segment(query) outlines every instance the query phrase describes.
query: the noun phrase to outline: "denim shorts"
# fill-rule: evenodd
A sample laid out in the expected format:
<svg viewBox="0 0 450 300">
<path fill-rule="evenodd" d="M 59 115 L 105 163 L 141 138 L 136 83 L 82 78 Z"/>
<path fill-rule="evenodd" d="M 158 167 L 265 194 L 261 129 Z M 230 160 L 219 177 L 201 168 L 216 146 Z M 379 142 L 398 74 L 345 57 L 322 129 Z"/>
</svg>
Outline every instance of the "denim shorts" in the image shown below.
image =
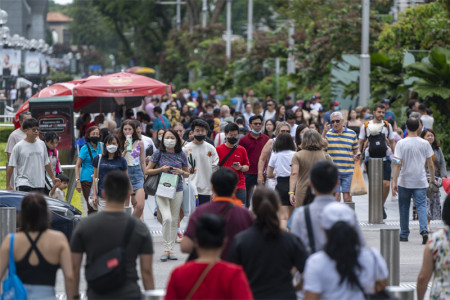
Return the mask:
<svg viewBox="0 0 450 300">
<path fill-rule="evenodd" d="M 24 286 L 27 291 L 28 300 L 29 299 L 52 300 L 56 300 L 55 291 L 55 290 L 54 286 L 46 285 L 42 285 L 24 284 Z"/>
<path fill-rule="evenodd" d="M 141 166 L 128 166 L 128 172 L 129 178 L 134 190 L 142 189 L 143 188 L 144 180 L 144 176 L 142 171 Z"/>
<path fill-rule="evenodd" d="M 346 193 L 350 192 L 351 185 L 353 174 L 339 174 L 339 184 L 336 189 L 335 192 L 336 193 Z"/>
</svg>

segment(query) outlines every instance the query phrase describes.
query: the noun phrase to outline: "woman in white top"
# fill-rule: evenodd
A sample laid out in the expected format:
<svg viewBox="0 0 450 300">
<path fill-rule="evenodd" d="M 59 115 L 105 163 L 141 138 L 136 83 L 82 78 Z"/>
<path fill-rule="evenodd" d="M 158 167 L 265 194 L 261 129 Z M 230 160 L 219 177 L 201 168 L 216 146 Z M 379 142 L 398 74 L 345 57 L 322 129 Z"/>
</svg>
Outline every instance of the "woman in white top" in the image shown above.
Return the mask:
<svg viewBox="0 0 450 300">
<path fill-rule="evenodd" d="M 276 139 L 273 146 L 273 152 L 270 158 L 268 166 L 267 178 L 277 178 L 277 184 L 275 188 L 279 195 L 282 203 L 279 213 L 281 228 L 286 229 L 288 219 L 292 213 L 293 209 L 289 199 L 289 182 L 291 171 L 291 165 L 292 157 L 294 156 L 296 148 L 290 133 L 281 133 Z"/>
<path fill-rule="evenodd" d="M 366 295 L 374 294 L 381 291 L 386 287 L 388 274 L 386 263 L 378 251 L 371 248 L 366 248 L 361 245 L 361 241 L 355 228 L 358 226 L 354 212 L 346 205 L 338 203 L 333 203 L 326 206 L 321 217 L 321 226 L 325 230 L 327 238 L 327 242 L 323 250 L 315 253 L 308 258 L 304 274 L 305 282 L 304 281 L 305 300 L 330 299 L 341 299 L 364 300 Z"/>
</svg>

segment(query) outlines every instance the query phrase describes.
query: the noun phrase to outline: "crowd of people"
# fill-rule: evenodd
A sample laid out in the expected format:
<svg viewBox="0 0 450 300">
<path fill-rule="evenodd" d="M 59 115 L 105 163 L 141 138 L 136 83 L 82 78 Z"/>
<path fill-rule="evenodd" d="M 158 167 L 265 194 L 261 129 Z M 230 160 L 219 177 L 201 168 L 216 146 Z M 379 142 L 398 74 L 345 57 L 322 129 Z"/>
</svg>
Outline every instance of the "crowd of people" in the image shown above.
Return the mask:
<svg viewBox="0 0 450 300">
<path fill-rule="evenodd" d="M 264 99 L 256 98 L 253 90 L 232 106 L 222 105 L 211 92 L 208 96 L 183 90 L 176 94 L 145 98 L 140 109 L 126 111 L 124 117 L 97 115 L 91 123 L 91 114 L 83 114 L 77 121 L 79 151 L 75 170 L 76 188 L 83 196 L 84 211 L 88 214 L 75 229 L 70 245 L 73 270 L 65 270 L 67 295 L 77 297 L 82 254 L 87 253 L 87 265 L 92 264 L 106 251 L 124 243 L 127 281 L 104 294 L 88 281 L 88 296 L 95 298 L 138 298 L 136 259 L 139 255 L 144 288 L 150 290 L 154 287 L 152 268 L 153 248 L 150 234 L 142 222 L 129 221 L 123 211 L 123 205 L 133 207 L 133 217 L 143 220 L 143 210 L 150 196 L 145 188 L 147 179 L 153 176 L 166 180 L 155 196 L 155 216 L 160 216 L 163 235 L 163 251 L 159 258 L 162 262 L 179 259 L 174 255 L 175 242 L 180 242 L 181 251 L 189 255 L 189 262 L 173 271 L 167 289 L 167 299 L 192 298 L 243 298 L 363 299 L 367 295 L 382 292 L 386 284 L 387 270 L 385 262 L 376 250 L 367 248 L 354 212 L 339 201 L 352 202 L 351 188 L 355 164 L 363 162 L 367 171 L 369 158 L 383 159 L 383 205 L 392 189 L 392 196 L 398 195 L 401 234 L 400 241 L 407 242 L 409 235 L 410 204 L 412 198 L 420 224 L 421 241 L 429 247 L 444 247 L 434 236 L 429 239 L 430 221 L 443 218 L 439 188 L 447 178 L 446 163 L 432 127 L 432 114 L 421 102 L 410 100 L 406 123 L 400 128 L 387 98 L 375 104 L 373 109 L 358 107 L 345 112 L 338 102 L 332 101 L 328 111 L 322 106 L 320 93 L 310 99 L 295 102 L 288 96 L 281 105 L 269 95 Z M 63 199 L 68 179 L 61 171 L 57 153 L 58 135 L 47 131 L 42 142 L 39 138 L 38 122 L 27 112 L 20 116 L 21 127 L 11 134 L 5 150 L 8 154 L 7 189 L 42 193 Z M 46 226 L 39 229 L 32 227 L 29 240 L 30 248 L 41 259 L 51 264 L 63 263 L 42 252 L 45 247 L 36 243 Z M 181 208 L 186 200 L 196 202 L 184 234 L 179 225 L 186 212 Z M 429 266 L 421 271 L 423 281 L 450 259 L 447 250 L 439 265 Z M 9 242 L 6 238 L 1 249 L 3 257 L 8 257 Z M 30 199 L 37 205 L 43 205 L 39 194 L 29 194 Z M 135 230 L 129 241 L 122 238 L 131 225 Z M 33 295 L 33 281 L 25 280 L 26 287 Z M 1 263 L 0 276 L 5 271 L 7 264 Z M 17 242 L 28 241 L 17 234 Z M 196 197 L 187 196 L 193 188 Z M 441 295 L 448 295 L 443 284 Z M 440 277 L 450 279 L 441 270 Z M 30 262 L 29 268 L 38 268 Z"/>
</svg>

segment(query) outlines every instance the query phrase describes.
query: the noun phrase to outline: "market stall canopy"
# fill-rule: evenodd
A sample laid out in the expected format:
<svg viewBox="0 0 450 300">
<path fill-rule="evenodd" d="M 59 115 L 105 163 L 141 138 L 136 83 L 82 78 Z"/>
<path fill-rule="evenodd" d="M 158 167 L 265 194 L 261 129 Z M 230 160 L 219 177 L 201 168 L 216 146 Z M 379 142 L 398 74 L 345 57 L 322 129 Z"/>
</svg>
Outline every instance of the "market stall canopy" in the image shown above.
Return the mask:
<svg viewBox="0 0 450 300">
<path fill-rule="evenodd" d="M 152 68 L 146 67 L 134 66 L 136 67 L 132 67 L 126 70 L 125 71 L 125 72 L 137 74 L 153 74 L 157 72 Z"/>
</svg>

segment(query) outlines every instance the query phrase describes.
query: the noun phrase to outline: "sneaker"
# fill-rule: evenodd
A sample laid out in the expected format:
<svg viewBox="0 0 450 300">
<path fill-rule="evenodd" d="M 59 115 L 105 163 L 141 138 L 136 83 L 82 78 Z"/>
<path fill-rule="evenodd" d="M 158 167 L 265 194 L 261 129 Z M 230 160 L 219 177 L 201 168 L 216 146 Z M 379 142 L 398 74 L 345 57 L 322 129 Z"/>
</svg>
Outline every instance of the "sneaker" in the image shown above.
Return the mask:
<svg viewBox="0 0 450 300">
<path fill-rule="evenodd" d="M 176 244 L 177 243 L 181 243 L 182 237 L 183 239 L 183 234 L 181 232 L 177 232 Z"/>
<path fill-rule="evenodd" d="M 428 232 L 422 231 L 424 232 L 421 232 L 422 238 L 423 240 L 422 239 L 422 244 L 425 245 L 427 243 L 428 239 Z"/>
<path fill-rule="evenodd" d="M 404 238 L 400 237 L 400 242 L 408 242 L 408 238 Z"/>
</svg>

